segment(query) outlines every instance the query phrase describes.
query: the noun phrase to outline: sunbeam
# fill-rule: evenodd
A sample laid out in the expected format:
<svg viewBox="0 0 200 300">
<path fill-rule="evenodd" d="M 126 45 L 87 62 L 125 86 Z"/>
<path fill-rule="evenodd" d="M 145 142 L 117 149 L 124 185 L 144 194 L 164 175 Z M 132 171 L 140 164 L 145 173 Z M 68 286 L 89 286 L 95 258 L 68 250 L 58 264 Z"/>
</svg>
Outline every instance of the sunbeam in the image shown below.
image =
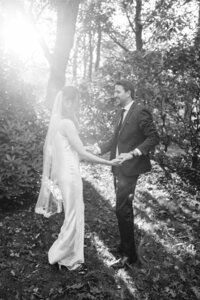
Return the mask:
<svg viewBox="0 0 200 300">
<path fill-rule="evenodd" d="M 5 44 L 5 51 L 11 53 L 16 56 L 23 59 L 27 59 L 30 58 L 34 51 L 36 51 L 38 48 L 37 36 L 32 26 L 30 21 L 21 14 L 17 13 L 19 14 L 7 15 L 4 19 L 2 31 L 4 46 Z"/>
<path fill-rule="evenodd" d="M 99 258 L 100 258 L 107 267 L 111 267 L 112 264 L 114 259 L 115 259 L 113 255 L 110 253 L 108 248 L 95 232 L 93 235 L 92 239 L 98 253 Z M 136 287 L 135 283 L 131 277 L 126 270 L 122 269 L 124 270 L 118 270 L 114 275 L 118 288 L 120 288 L 120 286 L 119 281 L 123 281 L 130 293 L 135 297 L 139 296 L 138 295 L 137 287 Z"/>
</svg>

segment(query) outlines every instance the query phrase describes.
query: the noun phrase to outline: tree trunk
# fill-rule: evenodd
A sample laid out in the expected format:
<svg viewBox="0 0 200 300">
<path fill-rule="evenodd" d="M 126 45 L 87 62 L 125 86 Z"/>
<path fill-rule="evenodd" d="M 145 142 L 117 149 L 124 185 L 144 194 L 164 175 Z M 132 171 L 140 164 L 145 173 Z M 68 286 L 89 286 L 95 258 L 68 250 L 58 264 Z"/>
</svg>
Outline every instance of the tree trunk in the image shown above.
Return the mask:
<svg viewBox="0 0 200 300">
<path fill-rule="evenodd" d="M 95 72 L 97 72 L 99 68 L 100 63 L 101 47 L 101 41 L 102 37 L 101 24 L 99 20 L 98 27 L 98 34 L 97 32 L 98 36 L 97 42 L 96 55 L 96 59 L 95 68 Z"/>
<path fill-rule="evenodd" d="M 101 47 L 102 32 L 101 23 L 101 14 L 100 16 L 101 10 L 101 3 L 102 2 L 98 1 L 98 11 L 97 28 L 97 40 L 96 55 L 95 72 L 97 72 L 99 68 L 100 63 Z"/>
<path fill-rule="evenodd" d="M 86 33 L 84 33 L 83 45 L 84 59 L 83 57 L 84 61 L 84 65 L 83 68 L 84 66 L 83 73 L 83 78 L 86 79 L 87 73 L 87 64 L 88 58 L 87 54 L 86 39 Z"/>
<path fill-rule="evenodd" d="M 89 70 L 88 77 L 90 81 L 92 80 L 93 66 L 93 52 L 92 37 L 92 30 L 90 27 L 89 34 Z"/>
<path fill-rule="evenodd" d="M 195 40 L 195 46 L 198 47 L 199 47 L 200 43 L 200 1 L 198 1 L 198 7 L 199 5 L 198 14 L 198 19 L 197 30 Z"/>
<path fill-rule="evenodd" d="M 74 37 L 76 21 L 79 7 L 79 0 L 56 0 L 57 18 L 57 29 L 55 46 L 54 51 L 52 55 L 50 67 L 50 74 L 47 87 L 46 100 L 47 105 L 51 108 L 57 93 L 65 84 L 65 74 L 69 58 L 70 52 L 73 46 Z"/>
<path fill-rule="evenodd" d="M 77 37 L 75 47 L 73 58 L 73 81 L 75 81 L 76 83 L 77 77 L 77 65 L 78 51 L 80 39 L 80 37 Z"/>
<path fill-rule="evenodd" d="M 136 39 L 136 47 L 137 51 L 141 51 L 143 46 L 142 35 L 142 30 L 143 28 L 141 18 L 142 4 L 142 0 L 136 0 L 136 8 L 135 23 Z"/>
</svg>

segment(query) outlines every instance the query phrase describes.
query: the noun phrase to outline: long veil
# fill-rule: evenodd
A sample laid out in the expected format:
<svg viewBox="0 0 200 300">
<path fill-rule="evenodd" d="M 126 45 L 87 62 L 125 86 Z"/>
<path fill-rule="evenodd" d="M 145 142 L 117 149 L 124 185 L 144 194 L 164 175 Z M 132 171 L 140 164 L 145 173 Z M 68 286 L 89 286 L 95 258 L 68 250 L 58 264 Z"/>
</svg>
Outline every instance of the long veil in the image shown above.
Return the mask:
<svg viewBox="0 0 200 300">
<path fill-rule="evenodd" d="M 54 103 L 49 124 L 44 146 L 43 151 L 43 171 L 40 191 L 38 199 L 35 208 L 35 212 L 39 214 L 43 214 L 47 218 L 54 214 L 62 211 L 62 197 L 58 185 L 57 185 L 55 173 L 56 173 L 55 156 L 54 139 L 57 127 L 62 117 L 62 104 L 63 94 L 61 90 L 57 96 Z"/>
</svg>

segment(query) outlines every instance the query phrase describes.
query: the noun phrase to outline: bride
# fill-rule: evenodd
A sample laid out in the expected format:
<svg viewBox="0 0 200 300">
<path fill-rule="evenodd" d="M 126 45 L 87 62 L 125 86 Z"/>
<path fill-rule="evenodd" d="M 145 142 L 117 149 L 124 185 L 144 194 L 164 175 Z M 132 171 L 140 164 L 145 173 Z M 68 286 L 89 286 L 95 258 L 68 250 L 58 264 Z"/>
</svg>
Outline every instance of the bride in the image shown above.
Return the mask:
<svg viewBox="0 0 200 300">
<path fill-rule="evenodd" d="M 63 266 L 70 270 L 80 269 L 84 267 L 84 207 L 82 187 L 82 181 L 80 171 L 79 162 L 81 159 L 90 161 L 95 163 L 104 164 L 112 166 L 117 166 L 121 162 L 117 159 L 110 161 L 105 160 L 86 151 L 78 135 L 78 123 L 76 117 L 76 113 L 79 107 L 79 94 L 77 88 L 70 86 L 66 86 L 57 95 L 52 111 L 44 147 L 43 168 L 43 173 L 41 187 L 37 203 L 34 211 L 47 217 L 62 211 L 62 207 L 64 207 L 64 221 L 57 239 L 50 248 L 48 254 L 49 264 L 58 264 L 59 269 Z"/>
</svg>

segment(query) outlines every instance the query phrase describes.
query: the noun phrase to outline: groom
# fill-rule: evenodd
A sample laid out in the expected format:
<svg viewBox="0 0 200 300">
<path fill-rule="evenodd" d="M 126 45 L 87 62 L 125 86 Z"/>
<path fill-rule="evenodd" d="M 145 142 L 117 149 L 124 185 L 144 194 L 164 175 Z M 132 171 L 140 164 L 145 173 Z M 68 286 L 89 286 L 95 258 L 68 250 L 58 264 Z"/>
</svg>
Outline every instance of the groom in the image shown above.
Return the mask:
<svg viewBox="0 0 200 300">
<path fill-rule="evenodd" d="M 121 109 L 117 115 L 115 129 L 112 138 L 107 142 L 102 144 L 96 145 L 95 152 L 97 154 L 104 154 L 110 151 L 110 160 L 117 156 L 121 158 L 122 164 L 118 167 L 113 167 L 114 183 L 116 194 L 116 215 L 118 220 L 118 224 L 120 236 L 120 243 L 116 250 L 121 254 L 121 258 L 117 265 L 119 267 L 123 267 L 126 265 L 137 263 L 138 259 L 134 236 L 134 225 L 133 206 L 132 206 L 135 189 L 139 175 L 151 170 L 151 166 L 149 156 L 149 151 L 155 147 L 159 142 L 159 138 L 153 121 L 152 116 L 148 110 L 134 100 L 134 88 L 131 82 L 126 80 L 116 81 L 115 88 L 115 99 L 119 102 Z"/>
</svg>

